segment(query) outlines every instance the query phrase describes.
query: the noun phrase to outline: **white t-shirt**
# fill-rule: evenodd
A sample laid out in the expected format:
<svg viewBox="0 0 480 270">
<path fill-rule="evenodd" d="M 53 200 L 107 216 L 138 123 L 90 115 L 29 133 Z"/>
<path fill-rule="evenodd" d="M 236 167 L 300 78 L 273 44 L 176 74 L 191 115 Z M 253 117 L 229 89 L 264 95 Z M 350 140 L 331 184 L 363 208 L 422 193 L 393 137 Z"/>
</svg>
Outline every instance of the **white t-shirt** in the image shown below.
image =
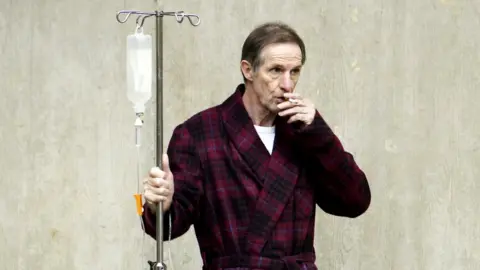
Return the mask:
<svg viewBox="0 0 480 270">
<path fill-rule="evenodd" d="M 275 137 L 275 128 L 273 125 L 272 127 L 258 126 L 255 125 L 255 128 L 259 136 L 266 147 L 270 154 L 272 154 L 274 141 Z"/>
</svg>

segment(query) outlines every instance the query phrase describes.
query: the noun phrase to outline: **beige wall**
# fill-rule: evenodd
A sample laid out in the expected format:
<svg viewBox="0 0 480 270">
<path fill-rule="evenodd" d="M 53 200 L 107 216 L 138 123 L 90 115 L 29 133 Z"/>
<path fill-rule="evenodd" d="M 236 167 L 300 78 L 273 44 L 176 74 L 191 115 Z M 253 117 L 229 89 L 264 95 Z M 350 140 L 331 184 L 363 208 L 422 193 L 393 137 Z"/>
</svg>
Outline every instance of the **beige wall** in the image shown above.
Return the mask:
<svg viewBox="0 0 480 270">
<path fill-rule="evenodd" d="M 457 270 L 480 269 L 480 110 L 478 106 L 480 99 L 480 2 L 447 0 L 289 1 L 204 1 L 169 0 L 164 3 L 167 11 L 182 10 L 199 13 L 204 21 L 199 28 L 177 23 L 171 17 L 165 21 L 165 136 L 166 145 L 174 126 L 199 110 L 223 101 L 241 80 L 238 65 L 242 42 L 252 27 L 267 20 L 282 20 L 293 25 L 306 40 L 308 59 L 298 90 L 313 99 L 322 113 L 369 176 L 373 196 L 371 208 L 362 218 L 350 220 L 319 214 L 316 241 L 319 269 L 406 270 Z M 125 36 L 134 30 L 133 20 L 126 24 L 116 23 L 115 12 L 123 8 L 151 10 L 156 6 L 153 1 L 128 0 L 66 1 L 43 0 L 13 1 L 1 0 L 0 11 L 0 176 L 0 269 L 12 270 L 33 269 L 142 269 L 147 259 L 142 257 L 142 233 L 135 212 L 133 197 L 137 187 L 133 127 L 134 115 L 125 93 Z M 197 245 L 192 231 L 170 245 L 174 263 L 169 263 L 169 269 L 193 270 L 201 267 Z M 149 103 L 148 116 L 145 123 L 142 167 L 145 172 L 154 163 L 153 103 Z M 144 245 L 147 258 L 154 259 L 154 242 L 147 237 Z M 152 33 L 154 20 L 148 20 L 146 30 Z"/>
</svg>

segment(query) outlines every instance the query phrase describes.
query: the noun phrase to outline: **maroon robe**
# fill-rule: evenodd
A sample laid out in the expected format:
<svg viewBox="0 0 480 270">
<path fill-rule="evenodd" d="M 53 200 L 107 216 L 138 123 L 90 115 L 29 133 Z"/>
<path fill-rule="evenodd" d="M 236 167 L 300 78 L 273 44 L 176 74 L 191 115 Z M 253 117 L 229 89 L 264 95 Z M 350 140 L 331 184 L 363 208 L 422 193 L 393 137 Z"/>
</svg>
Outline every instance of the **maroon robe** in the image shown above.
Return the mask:
<svg viewBox="0 0 480 270">
<path fill-rule="evenodd" d="M 165 216 L 165 241 L 168 236 L 168 214 L 172 219 L 172 239 L 182 236 L 193 223 L 205 269 L 234 269 L 316 269 L 314 245 L 315 203 L 329 214 L 354 218 L 365 212 L 369 206 L 371 196 L 366 176 L 356 164 L 351 154 L 345 152 L 339 140 L 317 112 L 312 124 L 302 129 L 295 125 L 286 123 L 286 119 L 278 117 L 275 121 L 276 133 L 272 155 L 266 149 L 244 107 L 242 97 L 245 89 L 242 83 L 224 103 L 200 112 L 175 128 L 168 149 L 171 169 L 174 175 L 175 190 L 172 206 Z M 149 211 L 144 212 L 145 231 L 155 239 L 155 216 Z"/>
</svg>

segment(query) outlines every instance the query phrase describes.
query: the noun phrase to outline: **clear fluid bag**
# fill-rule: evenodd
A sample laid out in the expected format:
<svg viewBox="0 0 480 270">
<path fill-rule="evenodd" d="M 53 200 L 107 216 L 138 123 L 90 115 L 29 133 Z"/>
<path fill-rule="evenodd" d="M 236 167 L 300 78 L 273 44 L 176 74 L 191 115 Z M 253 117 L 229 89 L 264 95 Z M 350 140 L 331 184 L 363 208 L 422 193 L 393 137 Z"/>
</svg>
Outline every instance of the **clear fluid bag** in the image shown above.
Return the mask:
<svg viewBox="0 0 480 270">
<path fill-rule="evenodd" d="M 127 97 L 132 102 L 136 113 L 144 113 L 145 109 L 145 105 L 150 99 L 152 95 L 153 57 L 152 53 L 153 51 L 152 37 L 143 33 L 143 28 L 137 28 L 134 34 L 127 35 L 127 40 L 126 47 L 127 51 L 126 60 L 127 84 Z"/>
</svg>

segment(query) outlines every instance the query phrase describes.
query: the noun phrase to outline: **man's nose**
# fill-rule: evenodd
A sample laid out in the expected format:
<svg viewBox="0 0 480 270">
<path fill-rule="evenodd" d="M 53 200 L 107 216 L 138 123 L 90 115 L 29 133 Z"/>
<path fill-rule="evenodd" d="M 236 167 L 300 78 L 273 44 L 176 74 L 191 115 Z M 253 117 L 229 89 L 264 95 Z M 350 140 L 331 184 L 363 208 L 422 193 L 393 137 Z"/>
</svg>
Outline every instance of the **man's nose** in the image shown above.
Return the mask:
<svg viewBox="0 0 480 270">
<path fill-rule="evenodd" d="M 293 90 L 293 86 L 294 84 L 290 74 L 288 73 L 290 72 L 286 72 L 282 75 L 280 83 L 280 87 L 283 91 L 288 92 L 292 92 Z"/>
</svg>

